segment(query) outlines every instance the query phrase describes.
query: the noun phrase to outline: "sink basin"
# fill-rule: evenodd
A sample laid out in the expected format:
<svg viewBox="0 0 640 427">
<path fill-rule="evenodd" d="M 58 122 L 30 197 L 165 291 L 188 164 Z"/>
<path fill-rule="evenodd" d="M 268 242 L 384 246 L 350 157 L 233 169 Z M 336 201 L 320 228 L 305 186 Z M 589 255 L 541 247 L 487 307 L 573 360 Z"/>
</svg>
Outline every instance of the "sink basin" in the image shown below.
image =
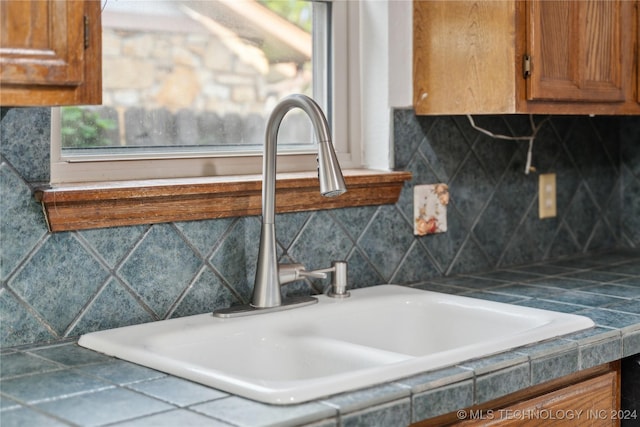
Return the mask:
<svg viewBox="0 0 640 427">
<path fill-rule="evenodd" d="M 351 298 L 336 299 L 320 295 L 318 304 L 292 310 L 227 319 L 205 314 L 85 334 L 78 340 L 81 346 L 255 400 L 273 404 L 293 404 L 397 379 L 591 327 L 595 324 L 585 317 L 391 285 L 380 285 L 351 291 Z"/>
</svg>

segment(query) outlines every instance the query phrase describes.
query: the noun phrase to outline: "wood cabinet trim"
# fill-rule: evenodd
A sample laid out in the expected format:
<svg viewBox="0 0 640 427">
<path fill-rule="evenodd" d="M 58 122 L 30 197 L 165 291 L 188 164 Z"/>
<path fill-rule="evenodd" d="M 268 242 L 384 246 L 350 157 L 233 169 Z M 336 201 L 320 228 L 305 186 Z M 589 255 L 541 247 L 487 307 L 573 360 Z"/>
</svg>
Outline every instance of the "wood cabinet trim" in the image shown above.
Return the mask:
<svg viewBox="0 0 640 427">
<path fill-rule="evenodd" d="M 240 176 L 97 183 L 81 185 L 69 185 L 35 189 L 34 196 L 42 204 L 50 231 L 54 232 L 109 227 L 254 215 L 261 214 L 261 175 Z M 278 213 L 388 204 L 396 203 L 404 183 L 411 179 L 411 173 L 402 171 L 395 172 L 364 170 L 345 170 L 344 174 L 348 191 L 339 197 L 325 198 L 319 194 L 319 182 L 315 173 L 295 173 L 279 174 L 276 186 L 276 209 Z"/>
<path fill-rule="evenodd" d="M 636 76 L 636 82 L 634 90 L 635 92 L 635 99 L 640 107 L 640 1 L 636 1 L 634 4 L 634 9 L 633 9 L 635 16 L 634 25 L 634 29 L 636 36 L 636 40 L 634 41 L 633 52 L 633 63 L 634 71 L 633 71 Z"/>
</svg>

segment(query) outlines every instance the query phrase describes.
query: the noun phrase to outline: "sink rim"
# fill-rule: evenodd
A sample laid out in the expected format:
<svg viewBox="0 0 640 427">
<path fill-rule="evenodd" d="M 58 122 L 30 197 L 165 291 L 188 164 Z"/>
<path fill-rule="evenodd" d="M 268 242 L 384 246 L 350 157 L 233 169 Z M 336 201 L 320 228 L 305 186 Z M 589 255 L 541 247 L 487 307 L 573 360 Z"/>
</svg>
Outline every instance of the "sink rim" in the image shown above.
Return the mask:
<svg viewBox="0 0 640 427">
<path fill-rule="evenodd" d="M 208 313 L 89 333 L 81 336 L 79 345 L 174 375 L 245 397 L 267 403 L 284 405 L 305 402 L 329 395 L 392 381 L 417 374 L 458 364 L 466 360 L 481 358 L 540 341 L 579 331 L 594 326 L 594 321 L 584 316 L 558 312 L 430 291 L 395 285 L 378 285 L 352 290 L 352 298 L 337 300 L 318 295 L 319 304 L 294 310 L 228 319 L 217 318 Z M 549 320 L 517 337 L 509 336 L 422 356 L 398 355 L 407 357 L 401 361 L 324 376 L 291 380 L 268 380 L 227 373 L 218 369 L 206 368 L 204 373 L 202 366 L 184 362 L 178 366 L 172 357 L 156 354 L 152 334 L 159 333 L 166 335 L 177 334 L 197 338 L 201 332 L 200 328 L 208 328 L 212 323 L 222 325 L 233 334 L 246 329 L 254 323 L 285 324 L 293 319 L 301 321 L 312 320 L 317 311 L 344 311 L 346 306 L 355 308 L 369 304 L 387 305 L 390 298 L 404 300 L 415 296 L 431 297 L 444 302 L 482 303 L 483 307 L 498 308 L 525 315 L 537 315 Z M 545 331 L 548 325 L 562 320 L 564 324 L 551 335 Z M 370 355 L 385 350 L 369 346 Z M 269 329 L 265 327 L 252 331 L 259 335 Z"/>
</svg>

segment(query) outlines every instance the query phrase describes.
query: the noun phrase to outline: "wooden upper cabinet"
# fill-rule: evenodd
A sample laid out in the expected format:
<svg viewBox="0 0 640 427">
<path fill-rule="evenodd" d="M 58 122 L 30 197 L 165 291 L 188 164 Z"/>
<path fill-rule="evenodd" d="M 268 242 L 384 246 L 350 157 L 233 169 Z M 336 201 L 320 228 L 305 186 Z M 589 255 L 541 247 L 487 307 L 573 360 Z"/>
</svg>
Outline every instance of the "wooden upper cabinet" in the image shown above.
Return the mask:
<svg viewBox="0 0 640 427">
<path fill-rule="evenodd" d="M 627 86 L 633 82 L 623 71 L 628 69 L 633 56 L 630 31 L 623 35 L 623 29 L 631 29 L 630 14 L 623 14 L 623 3 L 619 1 L 529 1 L 527 5 L 527 51 L 530 56 L 531 75 L 527 80 L 527 100 L 591 101 L 596 102 L 623 102 L 627 93 Z"/>
<path fill-rule="evenodd" d="M 7 106 L 101 104 L 101 35 L 100 2 L 91 0 L 1 0 L 0 8 L 0 105 Z"/>
<path fill-rule="evenodd" d="M 414 30 L 413 51 L 414 107 L 417 114 L 451 114 L 489 112 L 515 112 L 515 31 L 515 1 L 434 1 L 414 1 Z"/>
<path fill-rule="evenodd" d="M 639 79 L 637 71 L 637 2 L 625 0 L 551 1 L 488 0 L 462 1 L 414 0 L 414 107 L 417 114 L 489 114 L 512 113 L 587 114 L 640 114 L 638 93 Z"/>
</svg>

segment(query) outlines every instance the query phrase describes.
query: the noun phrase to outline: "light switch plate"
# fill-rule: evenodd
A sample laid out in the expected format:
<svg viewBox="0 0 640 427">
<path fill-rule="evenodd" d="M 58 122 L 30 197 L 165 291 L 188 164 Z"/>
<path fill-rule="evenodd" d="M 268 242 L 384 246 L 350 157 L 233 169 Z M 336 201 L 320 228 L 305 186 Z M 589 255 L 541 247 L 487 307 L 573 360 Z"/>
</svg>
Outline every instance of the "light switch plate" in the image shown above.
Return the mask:
<svg viewBox="0 0 640 427">
<path fill-rule="evenodd" d="M 447 205 L 449 201 L 449 190 L 446 184 L 442 184 L 418 185 L 414 186 L 414 235 L 423 236 L 429 234 L 439 233 L 447 231 Z"/>
<path fill-rule="evenodd" d="M 539 177 L 539 217 L 540 219 L 556 217 L 557 213 L 556 194 L 556 173 L 540 174 Z"/>
</svg>

